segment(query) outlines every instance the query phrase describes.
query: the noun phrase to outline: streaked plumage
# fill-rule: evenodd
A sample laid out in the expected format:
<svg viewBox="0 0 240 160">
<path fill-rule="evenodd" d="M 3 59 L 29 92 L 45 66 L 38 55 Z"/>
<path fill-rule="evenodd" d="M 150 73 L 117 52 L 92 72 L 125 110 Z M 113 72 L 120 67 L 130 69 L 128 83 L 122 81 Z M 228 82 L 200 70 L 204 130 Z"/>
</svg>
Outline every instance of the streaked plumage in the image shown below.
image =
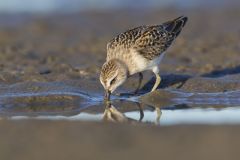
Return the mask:
<svg viewBox="0 0 240 160">
<path fill-rule="evenodd" d="M 107 58 L 105 64 L 103 65 L 100 77 L 101 82 L 106 90 L 108 90 L 111 84 L 110 83 L 112 81 L 116 82 L 119 78 L 118 79 L 119 70 L 118 70 L 121 65 L 115 65 L 115 68 L 110 64 L 117 60 L 118 62 L 122 63 L 122 66 L 126 69 L 127 77 L 128 77 L 136 73 L 139 73 L 146 70 L 151 70 L 158 76 L 160 62 L 163 57 L 164 53 L 174 40 L 179 34 L 186 23 L 187 17 L 182 16 L 170 21 L 166 22 L 160 25 L 146 26 L 142 26 L 131 29 L 125 32 L 120 34 L 110 41 L 107 45 Z M 118 82 L 116 87 L 112 87 L 114 90 L 110 90 L 112 93 L 116 88 L 124 82 L 121 82 L 121 84 Z M 157 88 L 156 84 L 155 84 L 152 91 Z M 161 81 L 160 77 L 156 80 Z M 116 73 L 114 74 L 109 74 L 110 72 L 111 69 L 111 73 Z M 106 83 L 110 81 L 109 84 Z"/>
</svg>

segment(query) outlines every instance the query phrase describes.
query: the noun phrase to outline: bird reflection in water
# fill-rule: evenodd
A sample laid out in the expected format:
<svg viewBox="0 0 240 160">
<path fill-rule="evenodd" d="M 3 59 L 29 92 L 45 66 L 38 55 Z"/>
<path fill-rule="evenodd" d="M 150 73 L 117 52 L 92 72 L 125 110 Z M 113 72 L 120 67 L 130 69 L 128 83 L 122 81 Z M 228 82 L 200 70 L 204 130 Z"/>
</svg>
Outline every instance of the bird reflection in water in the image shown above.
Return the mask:
<svg viewBox="0 0 240 160">
<path fill-rule="evenodd" d="M 111 103 L 107 103 L 104 111 L 102 120 L 105 121 L 111 122 L 124 123 L 136 124 L 137 123 L 142 122 L 142 121 L 144 117 L 144 112 L 141 105 L 142 104 L 136 103 L 138 107 L 139 113 L 139 120 L 128 117 L 123 113 L 116 109 Z M 157 114 L 155 124 L 160 124 L 160 120 L 162 112 L 161 112 L 160 108 L 156 107 L 154 107 L 154 112 L 155 110 Z"/>
</svg>

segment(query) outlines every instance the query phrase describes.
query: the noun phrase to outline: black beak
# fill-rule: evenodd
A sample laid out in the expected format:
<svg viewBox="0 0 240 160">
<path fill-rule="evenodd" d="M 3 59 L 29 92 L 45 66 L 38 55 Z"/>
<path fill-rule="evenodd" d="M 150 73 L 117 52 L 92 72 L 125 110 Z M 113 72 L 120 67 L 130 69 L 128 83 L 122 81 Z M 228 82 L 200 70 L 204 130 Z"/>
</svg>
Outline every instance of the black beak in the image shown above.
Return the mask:
<svg viewBox="0 0 240 160">
<path fill-rule="evenodd" d="M 111 100 L 110 99 L 111 92 L 109 90 L 105 90 L 105 96 L 104 100 L 107 101 Z"/>
</svg>

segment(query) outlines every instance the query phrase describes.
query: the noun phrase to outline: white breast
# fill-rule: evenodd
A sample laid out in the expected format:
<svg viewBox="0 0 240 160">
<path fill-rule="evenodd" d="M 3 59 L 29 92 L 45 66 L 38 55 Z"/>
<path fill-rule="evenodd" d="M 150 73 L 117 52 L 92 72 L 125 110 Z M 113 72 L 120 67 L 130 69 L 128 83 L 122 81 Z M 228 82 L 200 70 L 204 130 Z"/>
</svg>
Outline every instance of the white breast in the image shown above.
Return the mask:
<svg viewBox="0 0 240 160">
<path fill-rule="evenodd" d="M 136 68 L 137 72 L 140 72 L 146 70 L 148 67 L 148 61 L 142 56 L 138 53 L 137 52 L 133 52 L 133 60 L 135 64 L 137 69 Z"/>
<path fill-rule="evenodd" d="M 131 74 L 136 74 L 134 73 L 141 72 L 147 70 L 152 70 L 157 67 L 158 69 L 158 67 L 161 62 L 163 58 L 165 53 L 163 53 L 158 57 L 150 61 L 146 59 L 138 53 L 134 51 L 133 50 L 131 54 L 134 56 L 132 56 L 132 60 L 135 65 L 136 68 L 135 69 Z"/>
<path fill-rule="evenodd" d="M 165 52 L 163 53 L 158 57 L 154 59 L 151 61 L 150 62 L 147 67 L 149 69 L 147 70 L 152 70 L 153 68 L 157 66 L 157 68 L 160 64 L 165 54 Z"/>
</svg>

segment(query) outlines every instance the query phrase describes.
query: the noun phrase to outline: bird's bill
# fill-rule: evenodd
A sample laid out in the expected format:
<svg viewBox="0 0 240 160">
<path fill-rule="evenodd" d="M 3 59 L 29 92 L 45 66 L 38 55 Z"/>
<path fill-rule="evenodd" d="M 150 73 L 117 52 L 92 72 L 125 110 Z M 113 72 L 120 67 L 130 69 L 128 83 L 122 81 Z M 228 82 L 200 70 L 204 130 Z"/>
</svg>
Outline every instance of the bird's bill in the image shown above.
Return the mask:
<svg viewBox="0 0 240 160">
<path fill-rule="evenodd" d="M 105 98 L 103 98 L 107 101 L 111 100 L 110 99 L 111 92 L 109 90 L 105 90 Z"/>
</svg>

